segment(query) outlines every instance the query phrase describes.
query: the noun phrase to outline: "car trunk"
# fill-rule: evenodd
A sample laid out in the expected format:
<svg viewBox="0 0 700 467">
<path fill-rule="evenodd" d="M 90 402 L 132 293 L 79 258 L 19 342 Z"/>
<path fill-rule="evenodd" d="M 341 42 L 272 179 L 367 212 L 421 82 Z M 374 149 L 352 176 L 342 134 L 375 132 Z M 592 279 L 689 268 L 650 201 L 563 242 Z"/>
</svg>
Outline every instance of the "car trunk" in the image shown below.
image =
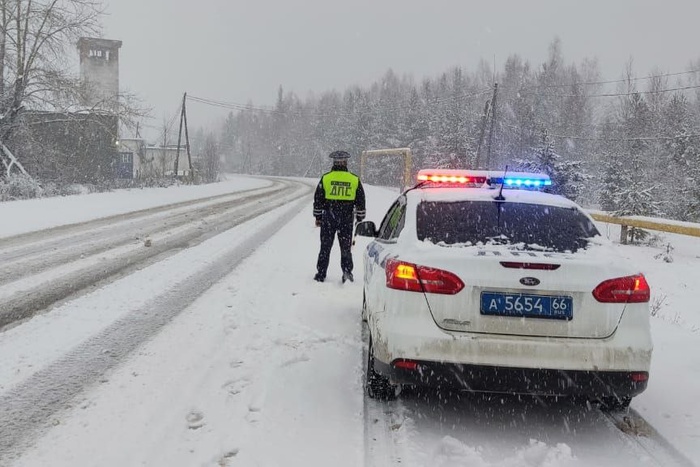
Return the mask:
<svg viewBox="0 0 700 467">
<path fill-rule="evenodd" d="M 426 201 L 419 203 L 417 210 L 417 239 L 435 247 L 416 249 L 416 263 L 456 274 L 464 283 L 464 289 L 455 295 L 424 293 L 437 326 L 450 331 L 542 337 L 606 338 L 614 332 L 625 309 L 624 303 L 599 303 L 591 293 L 602 281 L 624 275 L 621 269 L 604 257 L 584 254 L 590 239 L 600 234 L 592 223 L 577 207 L 534 204 L 504 201 Z"/>
<path fill-rule="evenodd" d="M 599 261 L 575 255 L 553 253 L 515 252 L 504 250 L 488 250 L 472 248 L 445 248 L 450 254 L 415 256 L 417 264 L 448 271 L 458 276 L 466 286 L 459 293 L 452 295 L 429 293 L 424 294 L 436 324 L 442 329 L 450 331 L 523 336 L 585 338 L 606 338 L 614 332 L 625 309 L 625 303 L 599 303 L 591 293 L 602 281 L 624 274 Z"/>
</svg>

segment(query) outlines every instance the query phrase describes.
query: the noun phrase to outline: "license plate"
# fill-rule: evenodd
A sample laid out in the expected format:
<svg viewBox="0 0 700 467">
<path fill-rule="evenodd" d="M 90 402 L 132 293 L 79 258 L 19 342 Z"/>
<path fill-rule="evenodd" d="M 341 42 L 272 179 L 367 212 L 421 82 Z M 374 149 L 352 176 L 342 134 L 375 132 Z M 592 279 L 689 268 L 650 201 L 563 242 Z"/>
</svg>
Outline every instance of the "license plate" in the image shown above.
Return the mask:
<svg viewBox="0 0 700 467">
<path fill-rule="evenodd" d="M 481 292 L 481 314 L 485 315 L 544 318 L 554 319 L 571 320 L 573 313 L 573 301 L 572 297 L 566 296 L 553 296 L 518 294 L 499 293 Z"/>
</svg>

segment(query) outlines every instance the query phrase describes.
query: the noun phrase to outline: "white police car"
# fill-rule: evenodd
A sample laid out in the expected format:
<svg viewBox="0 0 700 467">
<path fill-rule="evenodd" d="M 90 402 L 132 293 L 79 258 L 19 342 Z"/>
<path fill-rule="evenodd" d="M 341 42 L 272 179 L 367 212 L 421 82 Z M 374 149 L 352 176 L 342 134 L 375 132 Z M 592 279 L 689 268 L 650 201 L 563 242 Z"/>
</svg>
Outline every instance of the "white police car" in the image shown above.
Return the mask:
<svg viewBox="0 0 700 467">
<path fill-rule="evenodd" d="M 646 388 L 652 350 L 649 317 L 650 288 L 643 275 L 617 254 L 615 248 L 602 239 L 591 218 L 573 201 L 540 191 L 552 183 L 546 175 L 518 173 L 505 175 L 499 171 L 419 171 L 417 186 L 404 192 L 389 209 L 378 229 L 370 220 L 358 224 L 357 235 L 375 237 L 364 253 L 365 266 L 363 315 L 370 329 L 366 387 L 369 397 L 393 398 L 399 385 L 423 385 L 469 391 L 553 395 L 579 395 L 600 403 L 604 408 L 621 409 Z"/>
</svg>

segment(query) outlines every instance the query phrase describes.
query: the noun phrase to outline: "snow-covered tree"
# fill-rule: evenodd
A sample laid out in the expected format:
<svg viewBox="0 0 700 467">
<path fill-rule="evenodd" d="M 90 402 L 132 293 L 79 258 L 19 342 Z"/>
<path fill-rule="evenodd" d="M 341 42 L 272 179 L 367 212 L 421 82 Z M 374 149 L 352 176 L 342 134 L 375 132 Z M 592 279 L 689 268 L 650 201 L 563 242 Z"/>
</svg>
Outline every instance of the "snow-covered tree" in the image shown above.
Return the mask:
<svg viewBox="0 0 700 467">
<path fill-rule="evenodd" d="M 657 200 L 658 184 L 649 181 L 644 172 L 644 163 L 640 154 L 634 154 L 623 163 L 617 179 L 619 189 L 615 193 L 615 204 L 619 208 L 613 213 L 618 216 L 651 216 L 657 214 L 661 203 Z M 648 237 L 648 232 L 638 228 L 630 228 L 628 232 L 629 238 L 632 242 L 638 242 Z"/>
<path fill-rule="evenodd" d="M 517 161 L 517 170 L 529 172 L 548 174 L 552 181 L 552 186 L 550 191 L 568 198 L 574 200 L 578 197 L 583 187 L 583 184 L 588 180 L 589 176 L 584 172 L 582 161 L 564 161 L 561 156 L 556 153 L 554 149 L 554 143 L 544 128 L 541 132 L 541 138 L 539 144 L 530 150 L 527 159 L 522 159 Z"/>
<path fill-rule="evenodd" d="M 198 174 L 201 176 L 203 181 L 209 183 L 217 181 L 219 176 L 221 165 L 221 159 L 218 145 L 214 134 L 210 133 L 203 137 L 202 143 L 199 149 L 199 163 L 197 169 Z"/>
<path fill-rule="evenodd" d="M 680 220 L 695 221 L 700 220 L 700 190 L 698 182 L 700 178 L 700 139 L 693 135 L 693 119 L 688 100 L 683 94 L 675 94 L 670 100 L 665 110 L 663 117 L 666 133 L 670 136 L 664 143 L 664 150 L 667 155 L 665 168 L 661 173 L 667 182 L 663 198 L 665 210 L 673 217 Z"/>
<path fill-rule="evenodd" d="M 658 199 L 659 190 L 661 186 L 649 168 L 651 162 L 649 141 L 646 137 L 651 126 L 651 114 L 647 103 L 640 93 L 633 93 L 620 99 L 618 114 L 620 129 L 624 136 L 621 147 L 621 157 L 614 194 L 615 214 L 622 216 L 630 215 L 647 216 L 653 216 L 661 214 L 661 203 Z M 628 233 L 632 241 L 639 241 L 647 236 L 647 232 L 636 228 L 631 228 Z"/>
<path fill-rule="evenodd" d="M 390 70 L 369 86 L 354 86 L 340 92 L 333 90 L 301 99 L 290 93 L 279 93 L 274 111 L 255 110 L 254 105 L 227 118 L 221 147 L 242 171 L 280 175 L 319 175 L 330 167 L 326 155 L 334 149 L 346 149 L 356 157 L 364 150 L 408 146 L 414 151 L 414 170 L 427 167 L 444 168 L 474 167 L 477 146 L 483 125 L 484 106 L 492 97 L 494 80 L 499 83 L 493 144 L 489 169 L 508 167 L 546 173 L 554 180 L 553 190 L 587 205 L 597 203 L 607 211 L 697 220 L 698 153 L 700 142 L 700 95 L 684 91 L 675 97 L 665 92 L 669 85 L 661 72 L 654 72 L 651 80 L 635 79 L 631 60 L 626 66 L 615 100 L 601 95 L 613 90 L 602 81 L 595 58 L 575 63 L 566 62 L 561 41 L 552 41 L 546 61 L 535 67 L 516 55 L 509 57 L 502 70 L 495 73 L 492 64 L 482 61 L 475 71 L 453 68 L 415 84 L 410 76 L 399 77 Z M 392 185 L 401 164 L 397 158 L 374 159 L 367 175 L 378 183 Z M 487 120 L 480 165 L 485 168 L 491 123 Z M 700 84 L 700 74 L 685 76 L 682 85 Z M 359 171 L 359 157 L 350 160 L 350 170 Z M 644 82 L 645 93 L 637 93 L 637 82 Z"/>
<path fill-rule="evenodd" d="M 594 166 L 598 169 L 595 175 L 599 181 L 598 185 L 598 201 L 601 209 L 608 212 L 615 212 L 619 210 L 617 194 L 620 186 L 619 175 L 623 170 L 623 152 L 619 141 L 616 122 L 609 119 L 603 123 L 600 134 L 601 140 L 596 148 L 597 156 L 597 162 Z"/>
</svg>

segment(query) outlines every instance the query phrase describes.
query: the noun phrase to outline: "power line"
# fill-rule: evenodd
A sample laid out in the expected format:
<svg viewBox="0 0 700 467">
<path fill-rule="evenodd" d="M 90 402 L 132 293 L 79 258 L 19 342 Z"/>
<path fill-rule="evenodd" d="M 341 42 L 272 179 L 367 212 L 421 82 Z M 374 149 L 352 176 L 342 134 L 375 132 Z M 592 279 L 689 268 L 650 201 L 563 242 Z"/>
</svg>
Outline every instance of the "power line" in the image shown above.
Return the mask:
<svg viewBox="0 0 700 467">
<path fill-rule="evenodd" d="M 187 99 L 189 100 L 207 105 L 219 107 L 232 110 L 255 110 L 267 112 L 272 112 L 276 109 L 258 107 L 250 105 L 245 104 L 231 103 L 221 101 L 217 101 L 209 99 L 188 95 Z"/>
<path fill-rule="evenodd" d="M 694 134 L 671 136 L 653 136 L 649 137 L 611 138 L 589 137 L 583 137 L 560 135 L 556 135 L 552 134 L 551 137 L 555 138 L 576 140 L 599 141 L 611 142 L 616 141 L 648 141 L 671 140 L 686 138 L 700 138 L 700 134 Z"/>
<path fill-rule="evenodd" d="M 177 119 L 177 117 L 181 114 L 182 110 L 182 104 L 180 104 L 168 123 L 166 133 L 170 133 L 174 124 Z"/>
<path fill-rule="evenodd" d="M 633 82 L 658 78 L 663 77 L 670 77 L 696 73 L 700 73 L 700 69 L 695 69 L 686 71 L 652 75 L 641 77 L 628 78 L 613 80 L 595 81 L 575 83 L 563 84 L 541 85 L 536 85 L 528 86 L 521 88 L 525 90 L 534 89 L 562 88 L 576 86 L 586 86 L 610 84 L 623 83 L 633 81 Z"/>
<path fill-rule="evenodd" d="M 166 133 L 170 134 L 175 122 L 180 115 L 182 111 L 182 105 L 180 104 L 173 114 L 168 120 L 164 120 L 163 125 L 159 126 L 154 125 L 146 123 L 142 123 L 140 126 L 144 128 L 148 128 L 149 129 L 158 131 L 162 133 L 162 132 L 165 127 Z"/>
<path fill-rule="evenodd" d="M 192 101 L 211 106 L 222 108 L 227 110 L 244 111 L 256 111 L 274 114 L 275 113 L 296 115 L 315 116 L 323 118 L 328 117 L 351 116 L 354 114 L 343 111 L 333 112 L 321 112 L 314 110 L 282 110 L 269 107 L 256 106 L 249 104 L 245 104 L 221 101 L 193 96 L 188 96 Z M 639 91 L 620 93 L 609 93 L 584 95 L 568 94 L 549 94 L 535 93 L 534 95 L 542 97 L 558 97 L 562 98 L 577 97 L 595 98 L 616 97 L 625 97 L 637 94 L 660 94 L 664 93 L 700 89 L 700 85 L 684 86 L 657 90 Z M 426 104 L 437 104 L 455 100 L 455 97 L 451 96 L 437 99 L 423 101 Z M 396 106 L 386 107 L 380 107 L 384 111 L 405 110 L 411 105 L 407 103 L 403 103 Z M 490 93 L 492 89 L 487 89 L 467 95 L 460 97 L 463 99 L 469 99 L 481 96 Z M 376 113 L 379 108 L 374 108 L 372 113 Z M 532 87 L 524 89 L 537 89 L 537 87 Z M 677 75 L 678 73 L 668 75 Z"/>
<path fill-rule="evenodd" d="M 543 85 L 535 85 L 523 87 L 519 91 L 543 89 L 598 85 L 620 83 L 647 80 L 662 77 L 670 77 L 698 73 L 700 73 L 700 69 L 652 75 L 641 77 L 628 78 L 613 80 L 592 81 L 586 82 L 565 84 Z M 308 113 L 320 115 L 327 115 L 315 111 L 307 112 L 303 110 L 295 111 L 282 111 L 273 107 L 221 101 L 193 96 L 188 96 L 188 99 L 208 105 L 215 106 L 231 110 L 255 110 L 263 112 L 276 113 L 297 113 L 299 114 Z M 584 97 L 617 97 L 626 96 L 634 94 L 654 94 L 677 91 L 696 89 L 700 88 L 700 85 L 687 86 L 660 90 L 639 91 L 624 93 L 608 93 L 587 95 Z M 468 99 L 491 93 L 492 89 L 488 88 L 477 92 L 460 97 Z M 433 100 L 425 100 L 425 103 L 440 103 L 455 100 L 454 95 Z M 578 97 L 578 95 L 572 94 L 536 94 L 551 97 Z M 404 104 L 392 107 L 384 107 L 384 109 L 391 110 L 403 109 L 408 106 Z M 340 112 L 331 115 L 343 115 L 348 113 Z"/>
<path fill-rule="evenodd" d="M 678 87 L 658 90 L 640 91 L 636 91 L 624 93 L 615 93 L 593 94 L 583 94 L 579 95 L 575 94 L 548 94 L 536 93 L 532 95 L 542 97 L 584 97 L 588 98 L 611 97 L 623 97 L 638 94 L 660 94 L 669 92 L 690 90 L 695 89 L 700 89 L 700 85 L 694 85 L 690 86 Z"/>
<path fill-rule="evenodd" d="M 700 138 L 700 134 L 692 134 L 672 136 L 661 136 L 639 137 L 628 138 L 624 137 L 616 138 L 607 138 L 564 135 L 550 134 L 551 137 L 561 139 L 589 141 L 606 141 L 610 142 L 617 141 L 648 141 L 671 140 L 685 138 Z M 188 99 L 208 105 L 221 107 L 229 109 L 244 110 L 254 110 L 265 111 L 273 113 L 282 111 L 274 109 L 253 106 L 234 103 L 227 103 L 188 95 Z M 653 91 L 653 92 L 669 92 L 678 90 L 693 89 L 700 88 L 700 85 L 696 86 L 690 86 Z M 615 93 L 608 96 L 628 96 L 636 93 Z M 481 92 L 472 94 L 466 97 L 473 97 L 485 94 L 485 92 Z M 349 115 L 343 111 L 332 115 L 334 116 Z M 504 125 L 515 130 L 521 130 L 521 128 L 511 125 Z M 328 115 L 311 111 L 310 114 L 323 116 Z M 440 99 L 440 101 L 452 100 L 451 99 Z"/>
<path fill-rule="evenodd" d="M 194 96 L 188 95 L 188 99 L 196 102 L 229 110 L 245 111 L 249 110 L 272 113 L 325 117 L 350 116 L 355 115 L 344 111 L 334 112 L 320 112 L 316 110 L 281 110 L 269 107 L 254 106 L 250 104 L 244 104 L 232 102 L 227 102 Z M 429 100 L 424 101 L 425 104 L 432 104 L 453 101 L 456 99 L 470 99 L 491 93 L 492 89 L 485 89 L 480 91 L 462 96 L 452 96 Z M 380 109 L 384 111 L 403 110 L 410 107 L 410 103 L 404 103 L 394 106 L 384 106 L 380 108 L 373 108 L 374 113 Z"/>
<path fill-rule="evenodd" d="M 583 136 L 561 135 L 548 133 L 548 136 L 553 138 L 560 139 L 591 141 L 619 142 L 622 141 L 648 141 L 671 140 L 686 138 L 700 138 L 700 134 L 688 134 L 672 136 L 663 136 L 661 135 L 645 137 L 589 137 Z M 519 131 L 523 128 L 514 125 L 504 124 L 502 125 L 510 129 Z"/>
</svg>

